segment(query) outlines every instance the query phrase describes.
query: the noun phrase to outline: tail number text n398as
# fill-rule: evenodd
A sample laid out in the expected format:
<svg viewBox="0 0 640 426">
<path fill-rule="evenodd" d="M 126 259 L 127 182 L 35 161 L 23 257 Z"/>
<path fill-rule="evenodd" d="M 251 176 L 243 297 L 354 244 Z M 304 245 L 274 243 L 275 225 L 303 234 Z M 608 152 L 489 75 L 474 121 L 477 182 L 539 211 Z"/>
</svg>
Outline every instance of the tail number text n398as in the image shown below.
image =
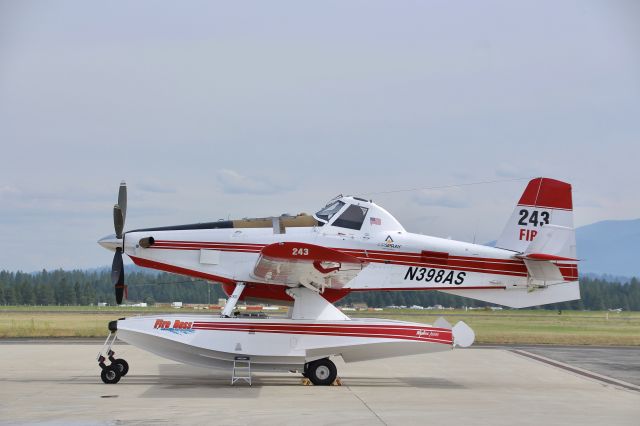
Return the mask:
<svg viewBox="0 0 640 426">
<path fill-rule="evenodd" d="M 449 271 L 438 269 L 419 267 L 409 267 L 405 275 L 404 279 L 409 280 L 431 282 L 447 284 L 452 284 L 459 285 L 463 283 L 466 275 L 466 272 L 461 272 Z"/>
</svg>

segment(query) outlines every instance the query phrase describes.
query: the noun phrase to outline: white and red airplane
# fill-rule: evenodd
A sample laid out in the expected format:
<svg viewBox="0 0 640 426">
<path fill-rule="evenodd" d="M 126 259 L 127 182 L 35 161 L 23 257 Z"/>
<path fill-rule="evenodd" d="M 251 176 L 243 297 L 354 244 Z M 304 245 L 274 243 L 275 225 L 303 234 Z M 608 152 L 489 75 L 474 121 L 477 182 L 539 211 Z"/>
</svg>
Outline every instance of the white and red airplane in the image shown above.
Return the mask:
<svg viewBox="0 0 640 426">
<path fill-rule="evenodd" d="M 486 246 L 410 233 L 386 210 L 369 200 L 350 196 L 338 196 L 312 216 L 304 215 L 222 221 L 141 229 L 123 232 L 126 209 L 126 184 L 122 182 L 114 214 L 115 234 L 99 240 L 100 245 L 115 251 L 112 273 L 117 302 L 121 303 L 126 290 L 122 258 L 123 251 L 139 266 L 176 273 L 220 283 L 230 297 L 221 315 L 162 315 L 125 318 L 109 324 L 111 332 L 99 357 L 104 383 L 116 383 L 129 371 L 126 361 L 114 358 L 111 346 L 116 338 L 169 359 L 205 367 L 230 367 L 240 360 L 249 360 L 254 369 L 299 370 L 315 384 L 326 385 L 335 381 L 337 369 L 329 357 L 340 356 L 346 362 L 445 350 L 455 346 L 469 346 L 474 340 L 473 330 L 460 321 L 454 328 L 442 319 L 431 325 L 398 321 L 349 318 L 332 304 L 351 292 L 364 291 L 435 290 L 517 308 L 572 300 L 580 298 L 573 219 L 571 186 L 567 183 L 547 178 L 536 178 L 529 182 L 495 247 Z M 237 300 L 275 301 L 292 305 L 287 318 L 275 319 L 245 318 L 233 316 Z M 108 366 L 103 351 L 112 362 Z"/>
</svg>

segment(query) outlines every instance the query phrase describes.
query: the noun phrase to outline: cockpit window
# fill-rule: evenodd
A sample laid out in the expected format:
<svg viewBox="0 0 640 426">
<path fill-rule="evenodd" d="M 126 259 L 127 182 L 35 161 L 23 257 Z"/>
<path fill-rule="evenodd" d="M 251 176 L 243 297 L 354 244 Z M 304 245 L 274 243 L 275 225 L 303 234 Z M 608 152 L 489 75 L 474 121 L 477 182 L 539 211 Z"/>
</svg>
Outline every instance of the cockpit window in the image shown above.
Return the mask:
<svg viewBox="0 0 640 426">
<path fill-rule="evenodd" d="M 327 222 L 343 207 L 345 203 L 341 201 L 336 201 L 331 203 L 326 206 L 321 210 L 314 215 L 319 219 Z"/>
<path fill-rule="evenodd" d="M 334 224 L 331 225 L 355 230 L 360 230 L 365 218 L 368 211 L 368 208 L 363 207 L 355 205 L 351 205 L 332 223 Z"/>
</svg>

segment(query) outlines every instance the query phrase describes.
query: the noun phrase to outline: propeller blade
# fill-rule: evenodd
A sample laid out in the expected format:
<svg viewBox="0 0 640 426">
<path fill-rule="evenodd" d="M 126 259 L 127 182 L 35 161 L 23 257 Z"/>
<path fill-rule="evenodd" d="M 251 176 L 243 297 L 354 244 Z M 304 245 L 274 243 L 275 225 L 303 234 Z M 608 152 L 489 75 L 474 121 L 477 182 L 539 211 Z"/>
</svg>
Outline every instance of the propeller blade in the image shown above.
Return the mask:
<svg viewBox="0 0 640 426">
<path fill-rule="evenodd" d="M 124 216 L 123 211 L 117 203 L 115 206 L 114 204 L 113 215 L 115 232 L 118 239 L 122 239 L 124 224 Z"/>
<path fill-rule="evenodd" d="M 123 266 L 122 249 L 118 247 L 115 252 L 112 264 L 112 268 L 111 275 L 112 283 L 115 287 L 121 280 L 121 277 L 123 273 Z"/>
<path fill-rule="evenodd" d="M 115 287 L 116 301 L 119 306 L 122 302 L 124 297 L 126 299 L 128 295 L 128 290 L 126 285 L 122 284 Z"/>
<path fill-rule="evenodd" d="M 112 282 L 114 286 L 116 299 L 117 304 L 122 304 L 123 296 L 126 290 L 126 287 L 124 283 L 124 270 L 123 265 L 122 250 L 121 248 L 117 248 L 113 259 L 111 276 Z"/>
<path fill-rule="evenodd" d="M 126 183 L 125 181 L 121 181 L 119 189 L 118 198 L 118 203 L 117 203 L 122 211 L 122 216 L 123 224 L 126 218 L 127 206 L 127 190 Z"/>
</svg>

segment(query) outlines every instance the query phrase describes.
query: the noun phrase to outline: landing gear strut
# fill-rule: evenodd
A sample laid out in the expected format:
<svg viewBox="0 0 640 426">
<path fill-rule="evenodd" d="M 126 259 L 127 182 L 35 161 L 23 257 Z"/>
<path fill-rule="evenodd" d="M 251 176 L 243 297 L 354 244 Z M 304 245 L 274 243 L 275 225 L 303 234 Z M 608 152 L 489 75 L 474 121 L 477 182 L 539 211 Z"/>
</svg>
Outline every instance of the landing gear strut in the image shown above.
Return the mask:
<svg viewBox="0 0 640 426">
<path fill-rule="evenodd" d="M 129 370 L 129 365 L 124 359 L 116 358 L 114 357 L 115 353 L 111 348 L 116 339 L 116 332 L 112 331 L 107 338 L 104 345 L 97 358 L 99 367 L 101 368 L 101 379 L 106 384 L 114 384 L 119 382 L 119 380 L 127 374 Z M 108 358 L 110 365 L 106 365 L 105 362 Z M 107 357 L 104 356 L 105 348 Z"/>
</svg>

